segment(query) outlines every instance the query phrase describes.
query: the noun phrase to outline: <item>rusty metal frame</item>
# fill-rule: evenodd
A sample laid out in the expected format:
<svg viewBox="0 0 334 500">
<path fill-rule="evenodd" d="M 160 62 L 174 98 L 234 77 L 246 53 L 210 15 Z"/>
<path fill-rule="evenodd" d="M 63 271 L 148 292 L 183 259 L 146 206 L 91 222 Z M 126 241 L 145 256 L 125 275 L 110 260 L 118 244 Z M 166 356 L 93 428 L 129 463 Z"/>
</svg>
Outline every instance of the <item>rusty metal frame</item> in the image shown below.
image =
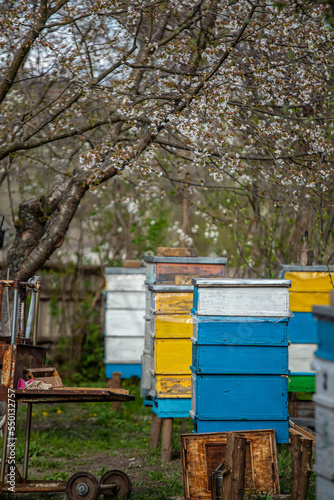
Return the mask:
<svg viewBox="0 0 334 500">
<path fill-rule="evenodd" d="M 4 428 L 1 466 L 0 471 L 0 492 L 8 492 L 8 485 L 5 481 L 5 473 L 7 458 L 9 419 L 9 390 L 14 395 L 13 399 L 17 408 L 18 403 L 28 403 L 26 416 L 25 439 L 22 481 L 15 484 L 15 493 L 52 492 L 62 492 L 66 490 L 67 481 L 48 481 L 44 480 L 32 481 L 28 480 L 28 466 L 30 437 L 33 403 L 88 402 L 101 402 L 128 401 L 135 400 L 134 396 L 128 394 L 127 390 L 117 389 L 76 388 L 56 387 L 46 390 L 16 389 L 17 380 L 26 360 L 32 365 L 25 368 L 33 368 L 36 363 L 42 363 L 37 367 L 45 366 L 45 357 L 43 353 L 47 349 L 37 346 L 37 337 L 40 288 L 41 287 L 40 278 L 36 276 L 33 280 L 26 282 L 21 282 L 17 280 L 0 280 L 0 321 L 1 319 L 2 293 L 4 287 L 14 287 L 14 301 L 10 344 L 2 338 L 0 342 L 0 365 L 2 364 L 0 392 L 0 401 L 7 402 L 6 409 L 6 416 Z M 30 289 L 34 295 L 35 299 L 33 319 L 32 340 L 23 338 L 16 338 L 17 330 L 17 324 L 19 292 L 22 287 Z M 15 439 L 15 432 L 11 434 L 10 439 Z"/>
</svg>

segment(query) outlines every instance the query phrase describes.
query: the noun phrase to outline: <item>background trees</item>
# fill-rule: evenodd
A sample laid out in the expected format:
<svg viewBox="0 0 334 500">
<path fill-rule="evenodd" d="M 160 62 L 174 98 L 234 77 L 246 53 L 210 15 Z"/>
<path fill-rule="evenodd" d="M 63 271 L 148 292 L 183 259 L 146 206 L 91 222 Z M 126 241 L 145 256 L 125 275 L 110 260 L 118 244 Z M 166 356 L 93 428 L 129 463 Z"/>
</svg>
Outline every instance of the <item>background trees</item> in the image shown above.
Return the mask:
<svg viewBox="0 0 334 500">
<path fill-rule="evenodd" d="M 91 235 L 90 245 L 106 261 L 124 256 L 134 257 L 161 244 L 195 244 L 203 252 L 228 253 L 230 265 L 271 276 L 278 263 L 293 261 L 302 236 L 308 230 L 307 243 L 315 250 L 317 262 L 330 262 L 333 257 L 332 231 L 334 218 L 333 193 L 333 30 L 325 24 L 325 7 L 316 5 L 312 1 L 285 5 L 283 12 L 267 1 L 171 0 L 116 0 L 111 3 L 83 0 L 33 1 L 1 1 L 1 67 L 0 104 L 1 166 L 0 181 L 7 226 L 13 224 L 15 233 L 8 252 L 9 271 L 23 279 L 33 274 L 62 243 L 81 201 L 80 215 L 82 231 Z"/>
</svg>

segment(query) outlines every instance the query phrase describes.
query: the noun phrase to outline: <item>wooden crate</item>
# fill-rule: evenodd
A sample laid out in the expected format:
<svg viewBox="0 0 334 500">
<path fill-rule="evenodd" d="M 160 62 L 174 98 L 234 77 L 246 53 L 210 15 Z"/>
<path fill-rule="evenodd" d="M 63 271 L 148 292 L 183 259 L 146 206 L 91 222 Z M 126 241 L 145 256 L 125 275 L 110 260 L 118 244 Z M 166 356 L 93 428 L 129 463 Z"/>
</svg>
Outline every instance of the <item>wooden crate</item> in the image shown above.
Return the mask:
<svg viewBox="0 0 334 500">
<path fill-rule="evenodd" d="M 226 450 L 227 432 L 209 434 L 189 434 L 181 436 L 181 455 L 183 475 L 184 493 L 185 500 L 211 500 L 211 486 L 210 481 L 211 473 L 224 461 Z M 262 492 L 279 493 L 279 482 L 275 434 L 274 430 L 261 430 L 240 432 L 243 436 L 247 437 L 245 484 L 245 493 L 255 492 Z"/>
<path fill-rule="evenodd" d="M 289 297 L 288 288 L 290 285 L 290 280 L 272 280 L 254 279 L 250 280 L 238 279 L 218 279 L 214 280 L 198 278 L 193 278 L 194 289 L 193 308 L 197 315 L 202 316 L 226 316 L 289 317 Z"/>
<path fill-rule="evenodd" d="M 214 420 L 284 420 L 288 418 L 287 409 L 287 381 L 286 376 L 274 375 L 204 375 L 196 373 L 192 373 L 192 405 L 191 416 L 201 419 Z"/>
</svg>

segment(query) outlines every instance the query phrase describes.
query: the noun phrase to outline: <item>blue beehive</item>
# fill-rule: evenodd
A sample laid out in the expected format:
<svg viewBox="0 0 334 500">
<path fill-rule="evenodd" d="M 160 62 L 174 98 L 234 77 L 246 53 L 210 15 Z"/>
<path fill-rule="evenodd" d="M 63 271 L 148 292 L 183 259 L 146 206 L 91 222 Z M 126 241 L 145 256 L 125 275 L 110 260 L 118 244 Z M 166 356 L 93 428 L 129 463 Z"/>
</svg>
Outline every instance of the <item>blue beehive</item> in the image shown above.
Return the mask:
<svg viewBox="0 0 334 500">
<path fill-rule="evenodd" d="M 278 442 L 288 442 L 287 386 L 288 358 L 287 326 L 289 321 L 288 288 L 291 283 L 287 280 L 213 280 L 193 279 L 194 289 L 193 318 L 194 324 L 192 342 L 192 408 L 190 414 L 192 418 L 195 432 L 217 432 L 268 429 L 275 429 Z"/>
</svg>

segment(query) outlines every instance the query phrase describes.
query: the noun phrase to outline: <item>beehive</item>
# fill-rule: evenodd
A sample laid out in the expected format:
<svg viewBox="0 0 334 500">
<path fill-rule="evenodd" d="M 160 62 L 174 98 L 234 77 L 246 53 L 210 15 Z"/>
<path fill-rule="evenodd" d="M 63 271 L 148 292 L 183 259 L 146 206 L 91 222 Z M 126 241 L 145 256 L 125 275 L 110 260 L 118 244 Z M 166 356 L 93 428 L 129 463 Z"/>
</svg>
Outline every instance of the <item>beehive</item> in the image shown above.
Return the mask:
<svg viewBox="0 0 334 500">
<path fill-rule="evenodd" d="M 314 392 L 315 388 L 315 373 L 311 365 L 317 340 L 317 332 L 316 323 L 312 313 L 312 306 L 317 305 L 329 305 L 329 293 L 332 287 L 329 275 L 329 270 L 334 280 L 334 267 L 329 269 L 325 266 L 302 266 L 288 265 L 281 268 L 281 277 L 287 279 L 291 279 L 291 287 L 289 291 L 289 298 L 290 308 L 293 314 L 290 320 L 288 332 L 288 339 L 290 343 L 289 350 L 289 364 L 290 374 L 288 386 L 288 392 Z"/>
<path fill-rule="evenodd" d="M 193 420 L 195 432 L 221 432 L 264 429 L 275 429 L 278 442 L 288 442 L 287 386 L 288 358 L 287 328 L 289 317 L 288 287 L 291 283 L 287 280 L 243 280 L 239 279 L 211 280 L 193 278 L 194 289 L 193 306 L 194 322 L 192 342 L 192 408 L 190 413 Z"/>
<path fill-rule="evenodd" d="M 315 405 L 316 447 L 316 459 L 314 469 L 317 474 L 317 498 L 324 500 L 331 497 L 327 496 L 329 491 L 334 492 L 334 308 L 329 306 L 313 306 L 313 312 L 316 320 L 318 343 L 318 347 L 315 353 L 316 357 L 313 362 L 313 366 L 316 372 L 316 393 L 313 397 Z"/>
<path fill-rule="evenodd" d="M 144 336 L 145 324 L 144 320 L 145 312 L 145 290 L 144 285 L 146 274 L 146 268 L 123 268 L 117 267 L 113 268 L 107 267 L 105 271 L 106 290 L 105 291 L 106 298 L 105 321 L 105 353 L 104 357 L 106 378 L 111 378 L 113 372 L 121 372 L 124 379 L 133 376 L 141 376 L 141 358 L 144 348 Z"/>
</svg>

